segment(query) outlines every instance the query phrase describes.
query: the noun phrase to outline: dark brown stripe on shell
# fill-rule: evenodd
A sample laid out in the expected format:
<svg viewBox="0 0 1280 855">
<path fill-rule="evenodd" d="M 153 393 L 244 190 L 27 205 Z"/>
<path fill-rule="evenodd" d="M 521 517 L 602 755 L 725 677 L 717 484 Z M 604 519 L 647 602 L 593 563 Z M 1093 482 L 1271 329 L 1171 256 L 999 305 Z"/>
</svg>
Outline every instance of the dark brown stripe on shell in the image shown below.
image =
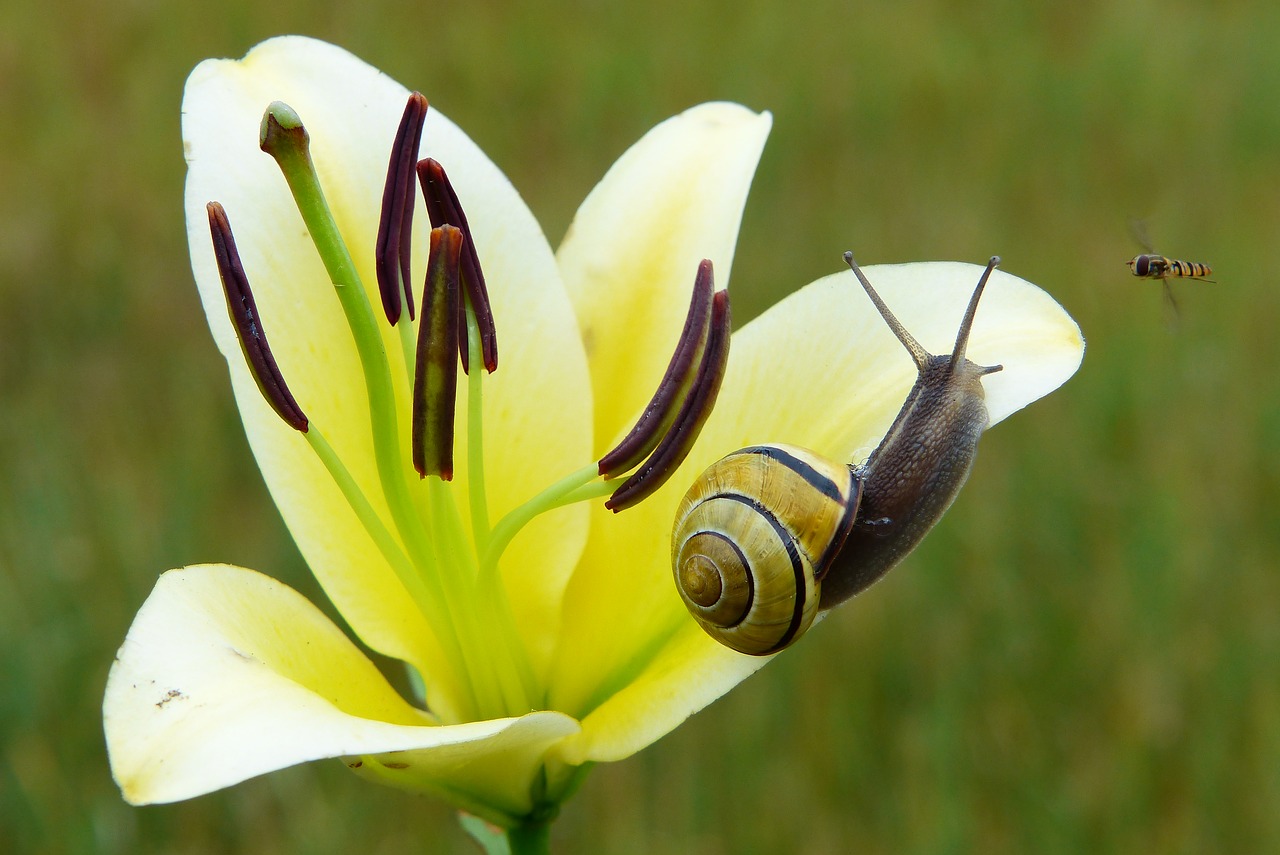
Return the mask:
<svg viewBox="0 0 1280 855">
<path fill-rule="evenodd" d="M 775 446 L 751 446 L 738 451 L 729 456 L 746 455 L 757 455 L 773 460 L 794 473 L 815 490 L 835 502 L 840 503 L 844 501 L 845 497 L 838 484 L 812 467 L 811 465 L 797 457 Z"/>
<path fill-rule="evenodd" d="M 771 511 L 753 498 L 735 493 L 721 493 L 708 497 L 707 501 L 714 499 L 725 499 L 746 505 L 761 515 L 774 529 L 780 541 L 786 549 L 794 577 L 796 595 L 790 623 L 786 631 L 773 646 L 757 655 L 765 655 L 785 648 L 793 639 L 799 630 L 803 617 L 806 603 L 804 593 L 806 589 L 803 563 L 790 531 L 784 526 Z"/>
</svg>

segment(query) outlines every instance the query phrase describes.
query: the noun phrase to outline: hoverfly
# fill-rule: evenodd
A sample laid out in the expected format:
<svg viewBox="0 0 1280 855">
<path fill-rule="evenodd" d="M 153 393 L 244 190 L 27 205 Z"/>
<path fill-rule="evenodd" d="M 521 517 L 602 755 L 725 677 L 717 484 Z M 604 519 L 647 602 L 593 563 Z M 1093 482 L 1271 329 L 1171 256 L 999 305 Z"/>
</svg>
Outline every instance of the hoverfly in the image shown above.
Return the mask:
<svg viewBox="0 0 1280 855">
<path fill-rule="evenodd" d="M 1206 264 L 1169 258 L 1155 253 L 1147 236 L 1143 223 L 1135 220 L 1131 225 L 1134 236 L 1146 251 L 1126 262 L 1135 277 L 1147 279 L 1159 279 L 1162 284 L 1166 302 L 1175 318 L 1179 311 L 1170 282 L 1170 278 L 1189 279 L 1211 283 L 1215 281 L 1208 278 L 1212 273 L 1212 268 Z"/>
</svg>

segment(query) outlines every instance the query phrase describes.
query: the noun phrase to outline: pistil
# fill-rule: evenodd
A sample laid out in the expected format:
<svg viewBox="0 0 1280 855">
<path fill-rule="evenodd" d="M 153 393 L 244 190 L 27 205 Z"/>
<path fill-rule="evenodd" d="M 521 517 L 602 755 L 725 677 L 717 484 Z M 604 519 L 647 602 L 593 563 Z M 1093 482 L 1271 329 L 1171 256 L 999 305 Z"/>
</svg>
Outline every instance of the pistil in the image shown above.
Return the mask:
<svg viewBox="0 0 1280 855">
<path fill-rule="evenodd" d="M 482 685 L 464 676 L 472 673 L 467 655 L 468 645 L 446 591 L 448 569 L 440 567 L 405 476 L 411 471 L 403 462 L 395 396 L 386 351 L 365 291 L 340 232 L 326 202 L 309 154 L 307 133 L 295 111 L 280 102 L 272 102 L 264 116 L 260 141 L 263 150 L 272 155 L 281 169 L 318 252 L 329 273 L 350 328 L 363 371 L 369 405 L 376 465 L 389 511 L 410 558 L 413 571 L 403 581 L 435 632 L 447 656 L 460 671 L 459 685 L 471 687 L 470 707 L 478 714 L 492 710 L 493 697 L 486 698 Z"/>
<path fill-rule="evenodd" d="M 414 511 L 402 458 L 396 401 L 385 347 L 364 288 L 344 240 L 325 199 L 309 151 L 309 138 L 298 114 L 281 102 L 272 102 L 263 118 L 260 146 L 277 161 L 320 256 L 332 280 L 351 331 L 363 371 L 368 396 L 378 472 L 396 527 L 414 561 L 429 569 L 429 549 L 420 519 Z"/>
</svg>

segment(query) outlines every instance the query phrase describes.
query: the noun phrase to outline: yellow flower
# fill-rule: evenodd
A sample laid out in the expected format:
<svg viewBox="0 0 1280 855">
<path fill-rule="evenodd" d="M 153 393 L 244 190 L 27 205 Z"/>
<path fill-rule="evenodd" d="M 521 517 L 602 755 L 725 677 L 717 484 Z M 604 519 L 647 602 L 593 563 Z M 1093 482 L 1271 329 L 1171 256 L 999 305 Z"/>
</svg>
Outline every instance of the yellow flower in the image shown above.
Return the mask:
<svg viewBox="0 0 1280 855">
<path fill-rule="evenodd" d="M 699 260 L 708 258 L 725 285 L 745 196 L 772 118 L 729 103 L 704 104 L 660 124 L 624 155 L 582 205 L 559 251 L 554 254 L 527 207 L 501 173 L 459 129 L 433 108 L 427 114 L 421 152 L 444 165 L 464 207 L 488 286 L 501 346 L 501 369 L 487 376 L 477 366 L 459 386 L 456 478 L 420 480 L 410 466 L 411 363 L 405 364 L 407 322 L 377 332 L 385 377 L 371 385 L 337 292 L 354 287 L 326 269 L 275 162 L 256 147 L 265 106 L 283 100 L 306 122 L 313 163 L 355 270 L 376 306 L 375 241 L 389 150 L 408 92 L 336 46 L 289 36 L 261 44 L 240 61 L 206 60 L 189 77 L 183 104 L 183 136 L 189 168 L 185 203 L 194 273 L 215 341 L 226 359 L 245 429 L 266 483 L 307 562 L 354 634 L 368 647 L 408 664 L 421 689 L 412 702 L 401 697 L 347 636 L 295 591 L 255 571 L 220 564 L 165 572 L 137 616 L 110 674 L 103 710 L 112 770 L 127 800 L 138 805 L 187 799 L 296 763 L 336 757 L 370 780 L 430 792 L 506 827 L 543 821 L 572 789 L 585 763 L 623 759 L 656 740 L 769 661 L 737 654 L 709 639 L 686 613 L 672 585 L 668 549 L 675 504 L 699 471 L 734 448 L 768 441 L 803 445 L 841 461 L 863 459 L 888 427 L 915 378 L 915 369 L 847 270 L 805 287 L 735 335 L 718 402 L 691 454 L 669 483 L 633 509 L 613 515 L 598 502 L 568 504 L 508 525 L 509 543 L 496 536 L 512 513 L 613 446 L 644 408 L 676 344 Z M 968 345 L 974 361 L 1005 366 L 984 381 L 993 424 L 1050 391 L 1075 372 L 1084 347 L 1074 322 L 1040 289 L 998 271 L 991 279 Z M 205 210 L 219 201 L 236 229 L 245 270 L 255 286 L 257 314 L 290 390 L 353 481 L 343 488 L 313 441 L 284 423 L 260 392 L 228 315 Z M 865 273 L 925 347 L 947 353 L 980 268 L 963 263 L 870 266 Z M 413 283 L 424 280 L 426 225 L 414 231 Z M 374 522 L 352 509 L 356 494 L 366 498 Z"/>
</svg>

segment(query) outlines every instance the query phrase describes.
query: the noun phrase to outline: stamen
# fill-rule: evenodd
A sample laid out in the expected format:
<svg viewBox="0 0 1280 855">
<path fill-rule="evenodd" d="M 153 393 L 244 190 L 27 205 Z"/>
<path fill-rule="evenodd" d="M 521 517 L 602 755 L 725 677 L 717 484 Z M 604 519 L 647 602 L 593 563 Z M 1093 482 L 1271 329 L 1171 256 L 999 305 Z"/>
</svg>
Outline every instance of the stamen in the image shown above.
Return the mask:
<svg viewBox="0 0 1280 855">
<path fill-rule="evenodd" d="M 426 158 L 416 165 L 432 227 L 451 225 L 461 230 L 464 237 L 461 261 L 461 277 L 468 301 L 479 325 L 481 349 L 486 370 L 491 374 L 497 367 L 496 329 L 475 244 L 464 212 L 442 166 L 432 158 Z M 460 343 L 459 351 L 464 371 L 469 372 L 469 353 L 465 343 Z"/>
<path fill-rule="evenodd" d="M 417 91 L 409 96 L 391 152 L 384 192 L 376 248 L 376 271 L 383 307 L 389 323 L 394 327 L 400 318 L 402 292 L 410 320 L 414 320 L 414 304 L 411 285 L 411 239 L 415 192 L 414 172 L 428 106 L 427 99 Z"/>
<path fill-rule="evenodd" d="M 599 474 L 607 479 L 617 477 L 638 465 L 655 447 L 674 421 L 678 412 L 677 404 L 683 401 L 693 380 L 709 336 L 714 288 L 712 262 L 704 259 L 698 268 L 691 302 L 684 327 L 666 372 L 651 400 L 628 435 L 599 461 Z"/>
<path fill-rule="evenodd" d="M 227 302 L 228 312 L 250 370 L 262 394 L 278 415 L 291 427 L 303 433 L 308 431 L 309 421 L 291 394 L 268 345 L 248 279 L 236 247 L 228 218 L 222 205 L 217 202 L 208 202 L 207 209 L 215 256 Z"/>
<path fill-rule="evenodd" d="M 412 450 L 414 466 L 420 476 L 437 475 L 444 481 L 452 480 L 454 427 L 459 331 L 459 267 L 463 232 L 449 225 L 444 225 L 431 231 L 431 246 L 423 298 L 423 317 L 419 332 L 413 394 L 412 431 Z"/>
<path fill-rule="evenodd" d="M 685 459 L 710 414 L 721 385 L 728 359 L 731 323 L 727 290 L 714 295 L 709 336 L 694 383 L 671 427 L 648 460 L 615 491 L 605 505 L 615 513 L 639 503 L 660 488 Z"/>
</svg>

